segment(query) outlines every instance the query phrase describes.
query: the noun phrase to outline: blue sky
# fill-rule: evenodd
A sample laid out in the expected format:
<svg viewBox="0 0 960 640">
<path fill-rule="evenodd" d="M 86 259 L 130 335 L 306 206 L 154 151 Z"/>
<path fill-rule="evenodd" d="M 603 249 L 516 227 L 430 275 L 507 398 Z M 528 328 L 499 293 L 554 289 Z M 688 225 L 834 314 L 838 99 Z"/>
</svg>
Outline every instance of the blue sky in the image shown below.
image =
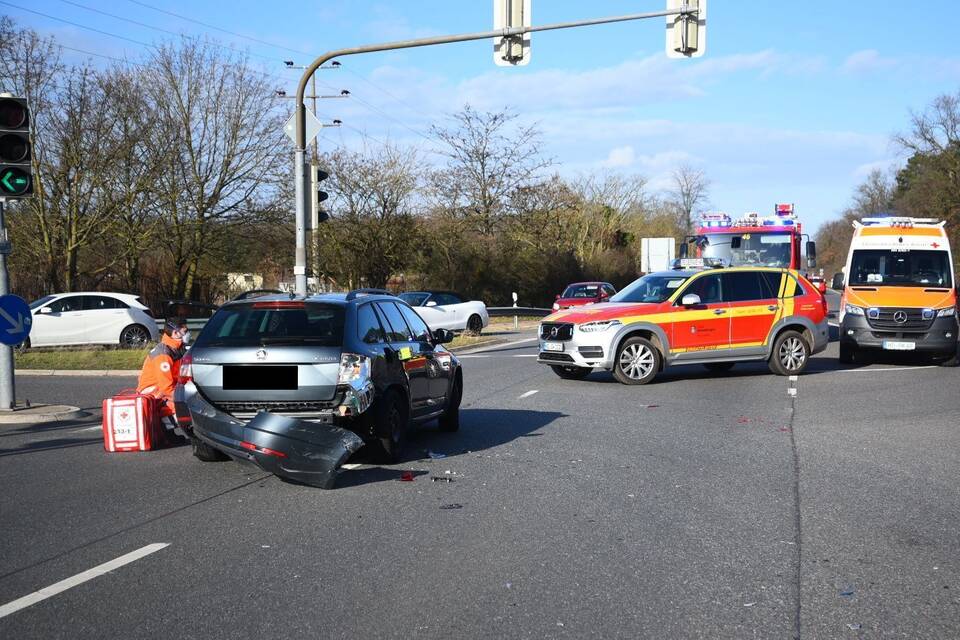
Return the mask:
<svg viewBox="0 0 960 640">
<path fill-rule="evenodd" d="M 358 146 L 384 140 L 421 147 L 427 160 L 436 146 L 428 128 L 467 102 L 484 111 L 515 107 L 524 122 L 536 122 L 544 134 L 543 152 L 557 160 L 556 170 L 567 177 L 594 170 L 644 174 L 653 190 L 669 187 L 670 172 L 681 162 L 701 168 L 711 180 L 710 205 L 732 213 L 770 210 L 775 202 L 795 202 L 798 214 L 811 229 L 838 214 L 849 201 L 852 190 L 873 167 L 893 167 L 904 159 L 890 141 L 891 134 L 908 128 L 910 110 L 922 110 L 936 95 L 960 90 L 960 53 L 946 30 L 935 28 L 928 12 L 912 11 L 904 1 L 792 2 L 709 0 L 707 54 L 698 60 L 671 60 L 664 55 L 664 18 L 533 35 L 531 64 L 521 68 L 494 67 L 490 40 L 343 58 L 341 69 L 321 72 L 322 91 L 349 88 L 354 99 L 323 101 L 319 110 L 325 117 L 342 119 L 347 128 L 325 130 L 322 144 Z M 491 29 L 492 0 L 388 2 L 366 0 L 311 2 L 236 0 L 232 2 L 141 0 L 11 0 L 1 11 L 67 45 L 102 54 L 137 59 L 143 47 L 51 18 L 59 18 L 144 42 L 171 38 L 157 29 L 192 35 L 205 33 L 249 51 L 256 66 L 276 76 L 276 85 L 292 94 L 298 75 L 284 69 L 282 60 L 293 59 L 300 65 L 327 50 L 389 40 Z M 532 0 L 534 24 L 663 9 L 665 1 L 597 0 L 587 3 L 564 0 Z M 147 4 L 268 43 L 260 44 L 147 8 Z M 85 9 L 89 7 L 150 25 L 153 30 Z M 88 55 L 67 51 L 68 59 L 79 61 Z"/>
</svg>

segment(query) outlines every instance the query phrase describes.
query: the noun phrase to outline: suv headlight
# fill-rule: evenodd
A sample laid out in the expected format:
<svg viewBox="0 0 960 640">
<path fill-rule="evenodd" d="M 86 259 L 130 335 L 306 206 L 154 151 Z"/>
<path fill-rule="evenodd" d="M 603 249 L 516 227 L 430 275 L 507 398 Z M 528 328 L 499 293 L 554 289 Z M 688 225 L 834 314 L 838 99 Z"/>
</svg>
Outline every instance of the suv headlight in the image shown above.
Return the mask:
<svg viewBox="0 0 960 640">
<path fill-rule="evenodd" d="M 845 313 L 853 315 L 861 316 L 865 316 L 864 308 L 849 304 L 845 304 Z"/>
<path fill-rule="evenodd" d="M 343 353 L 341 356 L 340 366 L 338 376 L 338 384 L 349 384 L 352 382 L 369 378 L 370 372 L 370 359 L 365 356 L 349 353 Z"/>
<path fill-rule="evenodd" d="M 946 308 L 939 309 L 937 312 L 937 317 L 950 317 L 956 315 L 956 307 L 951 306 Z"/>
<path fill-rule="evenodd" d="M 604 331 L 612 327 L 622 326 L 622 322 L 618 320 L 610 320 L 606 321 L 598 321 L 586 323 L 578 325 L 578 329 L 583 332 L 597 332 Z"/>
</svg>

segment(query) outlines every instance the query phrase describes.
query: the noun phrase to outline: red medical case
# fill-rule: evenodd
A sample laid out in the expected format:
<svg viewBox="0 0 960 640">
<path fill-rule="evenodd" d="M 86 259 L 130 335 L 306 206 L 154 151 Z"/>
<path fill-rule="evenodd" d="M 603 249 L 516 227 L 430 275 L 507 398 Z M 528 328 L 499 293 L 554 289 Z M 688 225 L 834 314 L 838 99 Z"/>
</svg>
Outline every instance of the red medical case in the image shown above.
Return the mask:
<svg viewBox="0 0 960 640">
<path fill-rule="evenodd" d="M 102 412 L 103 418 L 102 426 L 105 450 L 109 452 L 136 451 L 148 451 L 162 447 L 166 442 L 160 414 L 160 400 L 150 395 L 139 394 L 134 390 L 129 390 L 107 399 L 103 400 Z"/>
</svg>

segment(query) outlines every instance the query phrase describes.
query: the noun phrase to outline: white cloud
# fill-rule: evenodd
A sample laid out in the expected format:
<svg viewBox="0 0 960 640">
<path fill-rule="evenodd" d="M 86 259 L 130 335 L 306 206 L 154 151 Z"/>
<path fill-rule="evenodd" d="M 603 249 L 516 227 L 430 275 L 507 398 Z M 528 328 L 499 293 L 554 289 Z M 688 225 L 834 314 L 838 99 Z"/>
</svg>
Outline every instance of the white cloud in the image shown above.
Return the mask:
<svg viewBox="0 0 960 640">
<path fill-rule="evenodd" d="M 604 168 L 619 168 L 628 167 L 634 163 L 636 159 L 635 152 L 632 146 L 622 146 L 611 149 L 606 160 L 600 163 Z"/>
<path fill-rule="evenodd" d="M 848 56 L 842 64 L 841 69 L 844 73 L 853 74 L 871 73 L 893 67 L 897 64 L 897 60 L 893 58 L 884 57 L 875 49 L 865 49 L 853 53 Z"/>
</svg>

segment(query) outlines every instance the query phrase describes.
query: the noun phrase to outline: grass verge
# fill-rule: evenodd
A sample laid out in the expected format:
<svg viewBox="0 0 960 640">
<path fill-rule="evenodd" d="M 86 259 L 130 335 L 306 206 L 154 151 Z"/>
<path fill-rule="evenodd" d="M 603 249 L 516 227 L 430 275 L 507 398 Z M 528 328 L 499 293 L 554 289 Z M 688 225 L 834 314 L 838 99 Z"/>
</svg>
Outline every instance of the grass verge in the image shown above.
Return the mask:
<svg viewBox="0 0 960 640">
<path fill-rule="evenodd" d="M 88 370 L 139 370 L 149 349 L 82 349 L 60 350 L 31 350 L 15 355 L 15 367 L 21 369 Z"/>
</svg>

